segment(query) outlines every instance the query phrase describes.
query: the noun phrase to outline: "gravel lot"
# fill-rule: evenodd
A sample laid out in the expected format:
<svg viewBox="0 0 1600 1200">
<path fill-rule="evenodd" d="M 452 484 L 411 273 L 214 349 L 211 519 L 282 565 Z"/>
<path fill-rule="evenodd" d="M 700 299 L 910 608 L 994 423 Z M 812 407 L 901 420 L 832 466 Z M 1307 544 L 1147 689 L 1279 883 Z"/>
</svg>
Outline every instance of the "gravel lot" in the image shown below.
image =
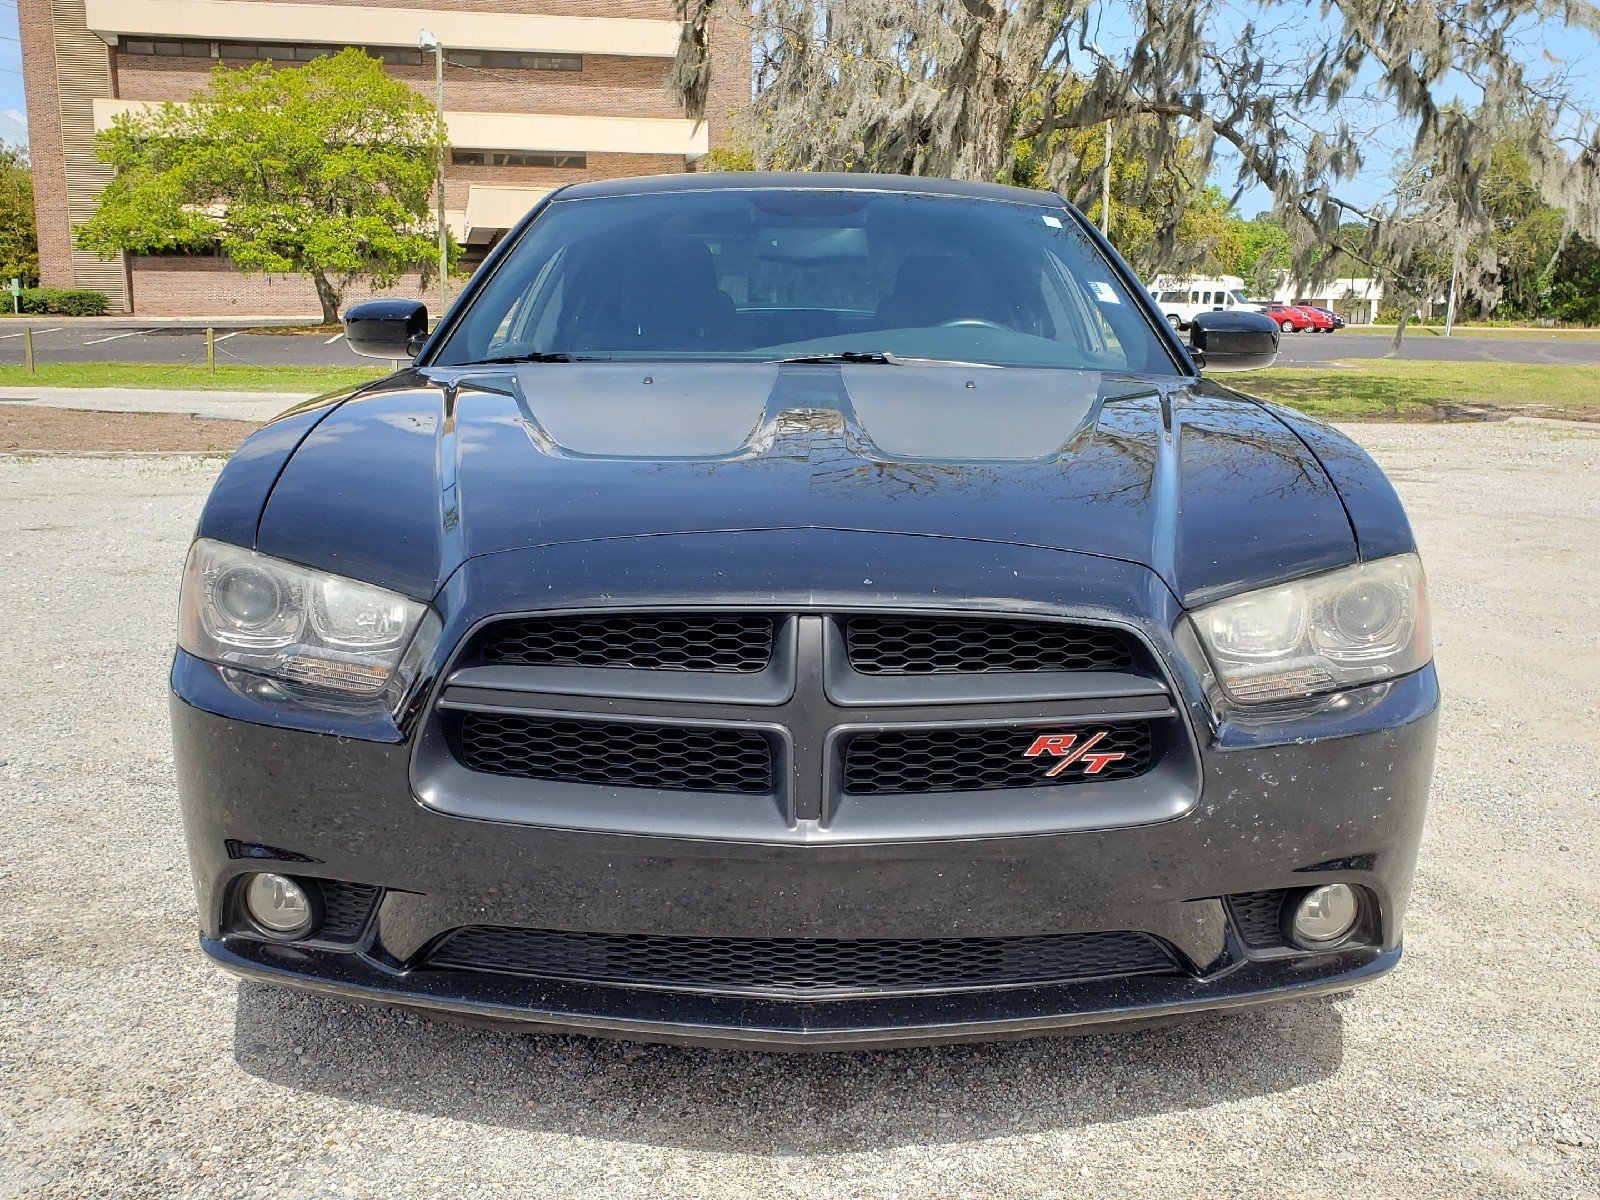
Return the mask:
<svg viewBox="0 0 1600 1200">
<path fill-rule="evenodd" d="M 1141 1032 L 860 1056 L 765 1057 L 481 1031 L 237 982 L 201 960 L 174 795 L 164 696 L 178 568 L 215 461 L 0 458 L 4 705 L 0 707 L 0 781 L 7 815 L 0 870 L 0 1196 L 803 1196 L 1384 1197 L 1600 1196 L 1600 924 L 1600 736 L 1600 433 L 1549 426 L 1360 427 L 1407 497 L 1430 568 L 1447 709 L 1435 796 L 1401 969 L 1362 993 Z"/>
</svg>

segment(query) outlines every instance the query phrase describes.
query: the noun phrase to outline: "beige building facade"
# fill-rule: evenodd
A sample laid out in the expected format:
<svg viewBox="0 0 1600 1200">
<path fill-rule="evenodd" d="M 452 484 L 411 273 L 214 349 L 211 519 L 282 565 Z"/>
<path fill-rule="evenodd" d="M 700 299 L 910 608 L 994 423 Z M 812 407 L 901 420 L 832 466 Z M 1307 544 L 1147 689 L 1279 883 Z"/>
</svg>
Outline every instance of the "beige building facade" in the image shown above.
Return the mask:
<svg viewBox="0 0 1600 1200">
<path fill-rule="evenodd" d="M 288 65 L 355 45 L 382 59 L 389 73 L 434 98 L 434 58 L 417 44 L 424 28 L 446 47 L 444 107 L 452 150 L 445 177 L 446 219 L 472 266 L 542 195 L 568 182 L 690 170 L 726 135 L 750 91 L 749 57 L 742 27 L 728 17 L 713 32 L 714 89 L 704 122 L 688 119 L 665 85 L 681 31 L 672 0 L 433 0 L 422 3 L 303 3 L 298 0 L 18 0 L 43 285 L 103 290 L 114 310 L 148 316 L 312 316 L 319 310 L 311 283 L 300 277 L 241 276 L 225 259 L 188 255 L 102 259 L 72 247 L 72 227 L 88 219 L 110 171 L 93 156 L 93 135 L 122 113 L 195 94 L 218 62 L 235 67 L 265 60 Z M 417 291 L 415 278 L 400 281 L 391 294 Z"/>
</svg>

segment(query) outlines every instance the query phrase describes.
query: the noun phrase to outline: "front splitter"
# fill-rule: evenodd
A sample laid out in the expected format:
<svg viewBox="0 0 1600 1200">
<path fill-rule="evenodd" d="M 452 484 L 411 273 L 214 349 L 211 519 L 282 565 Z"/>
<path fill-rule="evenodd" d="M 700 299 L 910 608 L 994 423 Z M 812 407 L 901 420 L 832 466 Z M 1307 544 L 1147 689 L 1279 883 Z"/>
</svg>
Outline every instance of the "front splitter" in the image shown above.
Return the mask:
<svg viewBox="0 0 1600 1200">
<path fill-rule="evenodd" d="M 200 938 L 202 948 L 217 964 L 242 977 L 369 1003 L 425 1010 L 480 1022 L 529 1027 L 530 1032 L 577 1034 L 672 1044 L 787 1052 L 871 1050 L 1008 1039 L 1142 1024 L 1198 1013 L 1233 1010 L 1346 990 L 1385 974 L 1399 962 L 1402 950 L 1361 947 L 1310 959 L 1246 960 L 1215 976 L 1155 975 L 1048 986 L 925 995 L 816 1000 L 787 1000 L 663 991 L 429 970 L 394 971 L 358 954 L 311 952 L 253 941 Z"/>
</svg>

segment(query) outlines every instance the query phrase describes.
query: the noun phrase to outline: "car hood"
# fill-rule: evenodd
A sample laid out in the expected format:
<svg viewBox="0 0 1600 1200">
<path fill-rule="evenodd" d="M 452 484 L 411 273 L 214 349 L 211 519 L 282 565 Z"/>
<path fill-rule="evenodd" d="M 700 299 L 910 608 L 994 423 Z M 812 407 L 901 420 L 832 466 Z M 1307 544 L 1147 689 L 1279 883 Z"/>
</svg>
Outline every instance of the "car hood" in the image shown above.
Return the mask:
<svg viewBox="0 0 1600 1200">
<path fill-rule="evenodd" d="M 1092 554 L 1146 565 L 1186 603 L 1354 561 L 1357 548 L 1341 500 L 1315 456 L 1287 425 L 1261 406 L 1202 380 L 959 365 L 670 364 L 573 363 L 405 371 L 338 404 L 305 433 L 271 490 L 256 530 L 259 549 L 427 598 L 469 557 L 579 541 L 722 531 L 818 528 L 960 539 Z"/>
</svg>

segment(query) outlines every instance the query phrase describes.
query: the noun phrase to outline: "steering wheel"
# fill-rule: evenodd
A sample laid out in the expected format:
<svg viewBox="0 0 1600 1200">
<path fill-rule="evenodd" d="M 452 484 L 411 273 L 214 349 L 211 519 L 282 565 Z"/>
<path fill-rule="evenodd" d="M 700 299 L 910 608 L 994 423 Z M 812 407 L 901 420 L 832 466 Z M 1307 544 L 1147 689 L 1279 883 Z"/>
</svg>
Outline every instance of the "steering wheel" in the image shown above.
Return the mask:
<svg viewBox="0 0 1600 1200">
<path fill-rule="evenodd" d="M 937 328 L 965 327 L 982 327 L 1005 331 L 1009 328 L 1000 322 L 979 318 L 970 317 L 966 318 L 957 318 L 939 322 Z"/>
</svg>

